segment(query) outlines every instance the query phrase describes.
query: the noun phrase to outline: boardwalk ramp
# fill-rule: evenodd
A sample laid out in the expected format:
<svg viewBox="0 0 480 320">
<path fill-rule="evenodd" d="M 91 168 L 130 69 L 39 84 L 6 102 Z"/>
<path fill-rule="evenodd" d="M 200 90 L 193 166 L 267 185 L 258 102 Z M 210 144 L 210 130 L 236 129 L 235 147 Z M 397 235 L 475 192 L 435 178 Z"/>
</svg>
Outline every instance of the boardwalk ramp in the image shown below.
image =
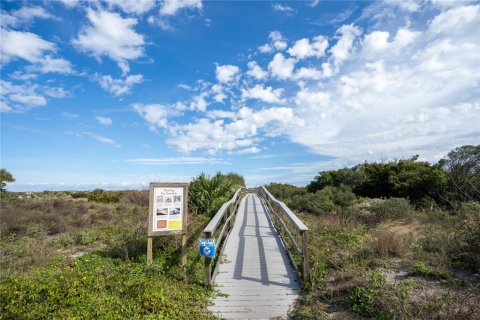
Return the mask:
<svg viewBox="0 0 480 320">
<path fill-rule="evenodd" d="M 235 223 L 231 232 L 227 239 L 215 279 L 215 287 L 220 293 L 214 300 L 214 304 L 209 307 L 209 311 L 224 319 L 269 319 L 279 317 L 286 318 L 288 313 L 296 299 L 301 288 L 298 276 L 290 261 L 283 243 L 269 216 L 266 203 L 254 193 L 249 193 L 241 200 L 238 210 Z"/>
</svg>

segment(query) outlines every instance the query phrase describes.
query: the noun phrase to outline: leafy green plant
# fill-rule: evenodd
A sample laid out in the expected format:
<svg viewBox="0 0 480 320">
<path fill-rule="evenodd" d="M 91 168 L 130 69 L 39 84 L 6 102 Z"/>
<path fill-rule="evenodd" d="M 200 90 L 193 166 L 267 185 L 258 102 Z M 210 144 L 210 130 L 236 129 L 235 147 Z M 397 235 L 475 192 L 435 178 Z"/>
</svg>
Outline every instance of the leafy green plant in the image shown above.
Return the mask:
<svg viewBox="0 0 480 320">
<path fill-rule="evenodd" d="M 194 213 L 212 215 L 220 208 L 222 204 L 229 200 L 237 189 L 245 186 L 238 183 L 241 183 L 237 176 L 230 175 L 225 175 L 218 171 L 214 176 L 210 176 L 205 173 L 202 173 L 191 181 L 189 187 L 189 205 L 190 211 Z"/>
</svg>

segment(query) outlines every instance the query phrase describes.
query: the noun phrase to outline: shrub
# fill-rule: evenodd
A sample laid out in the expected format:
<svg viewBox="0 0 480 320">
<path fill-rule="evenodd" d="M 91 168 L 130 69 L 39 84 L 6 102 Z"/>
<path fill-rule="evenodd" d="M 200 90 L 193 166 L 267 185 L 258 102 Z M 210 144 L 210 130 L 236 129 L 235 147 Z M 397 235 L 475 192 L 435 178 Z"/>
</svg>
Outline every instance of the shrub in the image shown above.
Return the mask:
<svg viewBox="0 0 480 320">
<path fill-rule="evenodd" d="M 212 215 L 217 212 L 221 205 L 229 200 L 237 189 L 245 186 L 238 184 L 240 180 L 237 175 L 230 173 L 229 175 L 225 175 L 218 171 L 214 176 L 211 177 L 203 172 L 198 177 L 193 178 L 189 186 L 189 208 L 192 213 Z"/>
<path fill-rule="evenodd" d="M 370 244 L 370 248 L 375 256 L 384 258 L 392 256 L 397 257 L 402 256 L 405 251 L 406 239 L 398 234 L 390 230 L 378 230 L 373 234 L 373 238 Z"/>
<path fill-rule="evenodd" d="M 464 265 L 465 267 L 478 270 L 480 269 L 480 203 L 473 202 L 462 205 L 460 212 L 462 212 L 460 216 L 461 220 L 457 227 L 453 237 L 451 246 L 450 247 L 449 255 L 451 259 Z"/>
<path fill-rule="evenodd" d="M 290 202 L 294 197 L 305 196 L 306 192 L 305 188 L 301 187 L 294 186 L 289 184 L 275 183 L 271 183 L 265 186 L 272 195 L 279 200 L 285 202 L 288 206 L 288 202 Z"/>
<path fill-rule="evenodd" d="M 302 195 L 294 195 L 288 203 L 288 205 L 291 209 L 303 212 L 314 214 L 321 214 L 334 211 L 335 207 L 334 203 L 326 196 L 318 193 L 313 194 L 311 193 L 306 193 Z"/>
</svg>

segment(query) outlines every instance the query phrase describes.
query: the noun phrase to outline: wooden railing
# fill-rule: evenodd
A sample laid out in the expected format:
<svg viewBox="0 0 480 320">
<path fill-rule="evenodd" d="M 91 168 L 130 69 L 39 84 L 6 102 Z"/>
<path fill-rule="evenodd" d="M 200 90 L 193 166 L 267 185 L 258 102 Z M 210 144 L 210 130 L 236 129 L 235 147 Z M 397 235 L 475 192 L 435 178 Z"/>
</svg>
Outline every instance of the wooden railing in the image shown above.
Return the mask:
<svg viewBox="0 0 480 320">
<path fill-rule="evenodd" d="M 289 257 L 298 274 L 302 273 L 302 278 L 304 283 L 308 282 L 309 274 L 308 249 L 308 241 L 307 237 L 308 227 L 282 202 L 278 200 L 263 186 L 258 188 L 258 194 L 264 201 L 268 208 L 272 220 L 282 239 L 285 244 Z"/>
<path fill-rule="evenodd" d="M 239 188 L 235 193 L 231 200 L 225 203 L 221 207 L 203 231 L 203 237 L 208 238 L 214 238 L 216 245 L 216 250 L 214 258 L 205 257 L 205 284 L 209 286 L 213 283 L 218 265 L 218 259 L 222 255 L 224 243 L 234 224 L 234 218 L 237 212 L 240 201 L 243 188 Z"/>
</svg>

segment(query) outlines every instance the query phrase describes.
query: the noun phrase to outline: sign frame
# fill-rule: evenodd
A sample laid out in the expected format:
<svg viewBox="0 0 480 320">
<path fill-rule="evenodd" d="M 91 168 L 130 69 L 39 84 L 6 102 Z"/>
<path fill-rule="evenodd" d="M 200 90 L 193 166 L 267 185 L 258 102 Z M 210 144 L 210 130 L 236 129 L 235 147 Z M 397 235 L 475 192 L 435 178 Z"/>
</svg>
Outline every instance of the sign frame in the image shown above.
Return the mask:
<svg viewBox="0 0 480 320">
<path fill-rule="evenodd" d="M 149 203 L 148 224 L 148 237 L 158 236 L 171 235 L 184 234 L 187 232 L 188 214 L 188 183 L 173 183 L 169 182 L 165 183 L 157 182 L 151 182 L 150 185 Z M 170 230 L 154 231 L 154 221 L 153 223 L 154 214 L 153 216 L 155 189 L 158 188 L 183 188 L 183 208 L 182 225 L 182 229 L 176 230 Z"/>
<path fill-rule="evenodd" d="M 151 182 L 150 185 L 149 204 L 148 221 L 147 255 L 147 265 L 150 265 L 153 261 L 153 238 L 159 236 L 169 236 L 181 235 L 181 265 L 186 266 L 186 260 L 187 228 L 189 211 L 188 208 L 188 183 L 156 182 Z M 183 209 L 182 218 L 182 228 L 177 230 L 160 230 L 154 231 L 153 225 L 154 215 L 153 211 L 154 207 L 155 188 L 183 188 L 183 201 L 182 205 Z"/>
</svg>

